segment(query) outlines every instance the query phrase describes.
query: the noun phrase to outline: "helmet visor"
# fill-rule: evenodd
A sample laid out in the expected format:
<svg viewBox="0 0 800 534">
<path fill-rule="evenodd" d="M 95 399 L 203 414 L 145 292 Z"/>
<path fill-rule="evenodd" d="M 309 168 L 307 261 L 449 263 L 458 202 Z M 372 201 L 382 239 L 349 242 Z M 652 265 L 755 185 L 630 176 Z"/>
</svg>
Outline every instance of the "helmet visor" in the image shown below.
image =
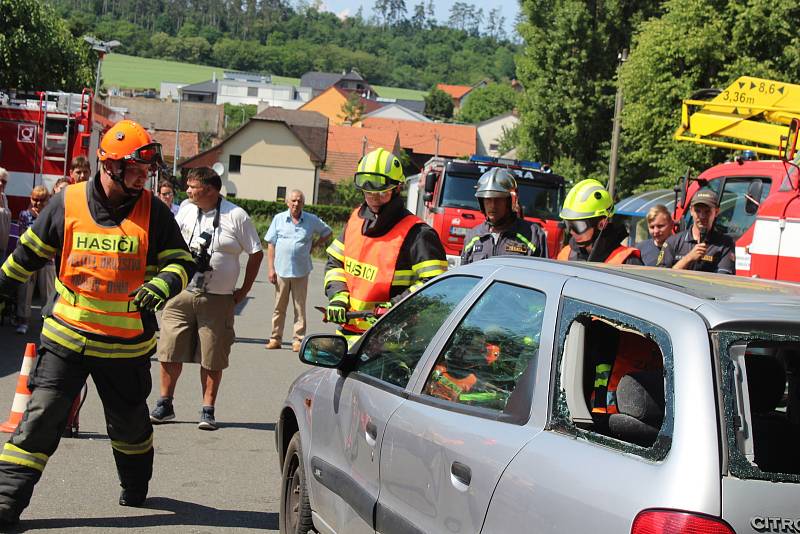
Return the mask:
<svg viewBox="0 0 800 534">
<path fill-rule="evenodd" d="M 356 172 L 354 178 L 354 184 L 359 189 L 370 192 L 383 192 L 388 191 L 398 185 L 398 182 L 383 174 L 371 173 L 360 173 Z"/>
<path fill-rule="evenodd" d="M 143 164 L 154 165 L 162 165 L 163 161 L 161 149 L 161 145 L 158 143 L 150 143 L 135 150 L 126 158 L 134 162 Z"/>
<path fill-rule="evenodd" d="M 564 220 L 568 231 L 575 234 L 582 234 L 591 228 L 595 227 L 598 220 L 599 219 L 595 218 L 590 219 L 574 220 Z"/>
</svg>

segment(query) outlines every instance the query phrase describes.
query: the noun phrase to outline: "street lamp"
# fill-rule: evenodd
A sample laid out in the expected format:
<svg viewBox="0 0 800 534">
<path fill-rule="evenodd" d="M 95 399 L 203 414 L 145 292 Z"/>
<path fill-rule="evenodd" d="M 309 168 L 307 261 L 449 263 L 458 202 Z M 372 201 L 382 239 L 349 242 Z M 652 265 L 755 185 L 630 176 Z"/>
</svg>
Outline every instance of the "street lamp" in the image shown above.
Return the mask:
<svg viewBox="0 0 800 534">
<path fill-rule="evenodd" d="M 101 65 L 105 54 L 110 53 L 111 49 L 122 44 L 122 43 L 116 40 L 108 41 L 102 41 L 92 36 L 87 36 L 83 37 L 86 42 L 92 45 L 92 49 L 98 52 L 98 61 L 96 75 L 96 82 L 94 96 L 97 98 L 100 86 Z"/>
</svg>

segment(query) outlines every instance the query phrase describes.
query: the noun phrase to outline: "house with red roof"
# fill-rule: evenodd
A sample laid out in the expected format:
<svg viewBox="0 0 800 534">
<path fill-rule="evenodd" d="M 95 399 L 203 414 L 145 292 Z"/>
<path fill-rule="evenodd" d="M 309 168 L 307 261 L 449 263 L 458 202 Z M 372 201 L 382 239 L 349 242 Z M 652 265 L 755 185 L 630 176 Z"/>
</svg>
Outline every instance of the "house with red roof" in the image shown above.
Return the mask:
<svg viewBox="0 0 800 534">
<path fill-rule="evenodd" d="M 489 82 L 487 80 L 483 80 L 472 86 L 460 85 L 437 84 L 436 88 L 441 90 L 450 95 L 453 101 L 453 106 L 454 112 L 458 111 L 473 90 L 486 86 Z"/>
</svg>

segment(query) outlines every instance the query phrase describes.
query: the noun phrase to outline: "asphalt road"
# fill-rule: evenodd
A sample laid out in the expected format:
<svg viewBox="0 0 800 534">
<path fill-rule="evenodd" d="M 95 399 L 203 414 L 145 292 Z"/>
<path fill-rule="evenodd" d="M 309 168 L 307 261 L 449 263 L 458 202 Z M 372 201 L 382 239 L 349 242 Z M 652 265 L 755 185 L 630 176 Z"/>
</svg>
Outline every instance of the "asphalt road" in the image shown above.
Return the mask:
<svg viewBox="0 0 800 534">
<path fill-rule="evenodd" d="M 291 350 L 291 304 L 284 340 L 284 349 L 268 351 L 263 347 L 270 334 L 274 295 L 273 286 L 266 281 L 265 263 L 248 299 L 238 308 L 235 326 L 237 337 L 231 353 L 231 365 L 224 373 L 215 415 L 221 428 L 213 433 L 196 428 L 202 401 L 198 365 L 185 365 L 175 397 L 176 421 L 155 427 L 155 470 L 145 508 L 126 508 L 118 505 L 119 486 L 99 398 L 90 379 L 88 397 L 81 413 L 79 438 L 63 438 L 57 452 L 52 456 L 35 491 L 31 503 L 14 532 L 65 532 L 98 533 L 120 528 L 133 532 L 156 533 L 205 533 L 278 531 L 280 473 L 274 443 L 274 427 L 281 403 L 293 379 L 306 369 Z M 8 415 L 26 342 L 38 342 L 41 320 L 33 320 L 28 336 L 17 335 L 9 325 L 0 326 L 0 345 L 5 349 L 0 365 L 0 422 Z M 325 304 L 322 288 L 323 264 L 317 261 L 309 283 L 308 312 L 308 333 L 331 332 L 313 306 Z M 158 397 L 158 362 L 153 359 L 152 372 L 154 388 L 148 403 L 152 407 Z"/>
</svg>

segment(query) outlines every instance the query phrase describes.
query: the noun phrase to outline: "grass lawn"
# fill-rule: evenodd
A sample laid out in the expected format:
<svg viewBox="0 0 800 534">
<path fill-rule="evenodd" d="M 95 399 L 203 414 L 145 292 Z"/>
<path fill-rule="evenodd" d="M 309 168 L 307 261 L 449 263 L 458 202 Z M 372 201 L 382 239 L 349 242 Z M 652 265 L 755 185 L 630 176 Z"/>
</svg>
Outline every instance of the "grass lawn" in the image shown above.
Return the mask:
<svg viewBox="0 0 800 534">
<path fill-rule="evenodd" d="M 159 92 L 161 81 L 187 83 L 196 83 L 210 80 L 215 72 L 218 79 L 223 78 L 223 68 L 196 65 L 172 61 L 131 56 L 122 54 L 112 53 L 105 57 L 102 67 L 102 76 L 106 86 L 114 86 L 122 88 L 134 88 L 139 89 L 152 88 Z M 409 89 L 375 86 L 376 90 L 381 97 L 422 100 L 426 92 Z M 272 75 L 272 82 L 278 84 L 299 85 L 299 78 L 294 78 Z"/>
</svg>

